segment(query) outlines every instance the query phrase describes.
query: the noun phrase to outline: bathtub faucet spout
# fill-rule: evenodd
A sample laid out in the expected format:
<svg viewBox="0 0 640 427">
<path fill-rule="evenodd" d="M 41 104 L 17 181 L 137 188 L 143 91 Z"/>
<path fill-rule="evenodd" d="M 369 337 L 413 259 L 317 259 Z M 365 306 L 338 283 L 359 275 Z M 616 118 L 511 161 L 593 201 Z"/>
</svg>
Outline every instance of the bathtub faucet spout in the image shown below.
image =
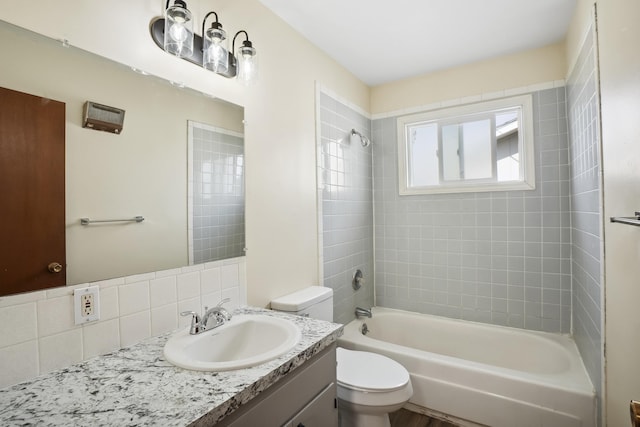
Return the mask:
<svg viewBox="0 0 640 427">
<path fill-rule="evenodd" d="M 355 312 L 356 318 L 359 318 L 357 319 L 364 317 L 372 318 L 372 314 L 371 309 L 367 309 L 359 307 L 356 307 Z"/>
</svg>

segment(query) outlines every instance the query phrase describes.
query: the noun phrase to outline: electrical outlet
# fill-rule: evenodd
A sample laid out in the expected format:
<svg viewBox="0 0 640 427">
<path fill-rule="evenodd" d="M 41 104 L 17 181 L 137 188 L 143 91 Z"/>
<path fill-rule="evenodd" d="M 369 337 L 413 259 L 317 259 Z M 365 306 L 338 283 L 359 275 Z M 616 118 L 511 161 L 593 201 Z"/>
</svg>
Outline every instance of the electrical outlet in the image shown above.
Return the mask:
<svg viewBox="0 0 640 427">
<path fill-rule="evenodd" d="M 100 316 L 99 286 L 92 286 L 90 287 L 80 288 L 74 290 L 74 304 L 75 324 L 78 325 L 93 321 L 99 320 Z"/>
<path fill-rule="evenodd" d="M 87 317 L 93 315 L 94 313 L 94 300 L 93 295 L 92 293 L 88 293 L 86 294 L 82 294 L 81 297 L 81 314 L 83 317 Z"/>
</svg>

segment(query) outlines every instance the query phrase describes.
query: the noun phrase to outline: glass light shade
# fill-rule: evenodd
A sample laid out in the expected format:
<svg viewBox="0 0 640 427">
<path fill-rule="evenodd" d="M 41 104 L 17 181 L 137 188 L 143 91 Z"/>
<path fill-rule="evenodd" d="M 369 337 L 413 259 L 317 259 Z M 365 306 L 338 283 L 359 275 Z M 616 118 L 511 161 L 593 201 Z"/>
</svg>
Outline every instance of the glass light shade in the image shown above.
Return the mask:
<svg viewBox="0 0 640 427">
<path fill-rule="evenodd" d="M 193 21 L 191 12 L 186 8 L 186 4 L 182 1 L 176 0 L 173 6 L 168 7 L 165 14 L 164 45 L 164 50 L 179 57 L 190 57 L 193 53 Z"/>
<path fill-rule="evenodd" d="M 258 71 L 257 52 L 252 46 L 250 42 L 246 41 L 239 47 L 237 53 L 237 79 L 243 84 L 248 86 L 253 84 L 257 81 Z"/>
<path fill-rule="evenodd" d="M 228 71 L 229 59 L 227 44 L 226 33 L 221 27 L 216 27 L 215 24 L 205 32 L 204 37 L 203 67 L 217 73 L 225 73 Z"/>
</svg>

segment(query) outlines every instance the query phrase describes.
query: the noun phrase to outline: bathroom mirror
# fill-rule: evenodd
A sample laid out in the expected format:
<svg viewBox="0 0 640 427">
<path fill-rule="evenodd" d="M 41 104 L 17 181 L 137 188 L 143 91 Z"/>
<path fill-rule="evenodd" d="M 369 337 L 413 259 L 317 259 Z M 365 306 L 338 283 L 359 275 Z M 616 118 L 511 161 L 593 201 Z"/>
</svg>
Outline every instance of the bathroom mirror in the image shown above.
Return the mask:
<svg viewBox="0 0 640 427">
<path fill-rule="evenodd" d="M 181 267 L 189 264 L 189 248 L 201 244 L 188 239 L 188 225 L 194 221 L 188 218 L 188 150 L 189 120 L 203 124 L 233 137 L 234 159 L 242 158 L 244 109 L 240 106 L 150 76 L 104 58 L 0 21 L 0 49 L 4 58 L 0 80 L 0 86 L 66 103 L 66 143 L 65 226 L 67 285 Z M 125 110 L 124 126 L 120 134 L 97 131 L 82 126 L 83 106 L 88 101 Z M 235 199 L 235 213 L 242 212 L 233 219 L 233 235 L 243 241 L 237 246 L 244 248 L 244 182 L 236 180 L 236 188 L 243 194 Z M 82 226 L 81 218 L 96 220 L 133 218 L 143 216 L 144 221 L 94 223 Z M 216 253 L 201 261 L 217 260 L 221 257 L 242 255 L 243 251 L 223 254 L 219 251 L 210 251 Z M 218 234 L 226 222 L 217 220 Z M 215 212 L 217 207 L 211 204 L 208 211 Z M 208 162 L 210 168 L 221 162 Z M 192 191 L 203 190 L 196 185 Z"/>
</svg>

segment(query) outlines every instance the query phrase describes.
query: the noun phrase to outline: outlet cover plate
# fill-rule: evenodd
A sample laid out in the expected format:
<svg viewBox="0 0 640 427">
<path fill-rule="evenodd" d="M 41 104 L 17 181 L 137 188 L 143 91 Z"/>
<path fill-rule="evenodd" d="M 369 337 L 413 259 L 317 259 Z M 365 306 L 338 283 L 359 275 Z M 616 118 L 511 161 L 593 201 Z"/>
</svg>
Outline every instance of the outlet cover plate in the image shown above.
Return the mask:
<svg viewBox="0 0 640 427">
<path fill-rule="evenodd" d="M 74 289 L 74 308 L 75 324 L 78 325 L 99 320 L 100 316 L 100 300 L 99 296 L 100 294 L 98 286 L 91 286 L 89 287 Z M 88 296 L 91 295 L 92 305 L 89 311 L 93 314 L 85 314 L 85 306 L 83 306 L 83 296 Z"/>
</svg>

